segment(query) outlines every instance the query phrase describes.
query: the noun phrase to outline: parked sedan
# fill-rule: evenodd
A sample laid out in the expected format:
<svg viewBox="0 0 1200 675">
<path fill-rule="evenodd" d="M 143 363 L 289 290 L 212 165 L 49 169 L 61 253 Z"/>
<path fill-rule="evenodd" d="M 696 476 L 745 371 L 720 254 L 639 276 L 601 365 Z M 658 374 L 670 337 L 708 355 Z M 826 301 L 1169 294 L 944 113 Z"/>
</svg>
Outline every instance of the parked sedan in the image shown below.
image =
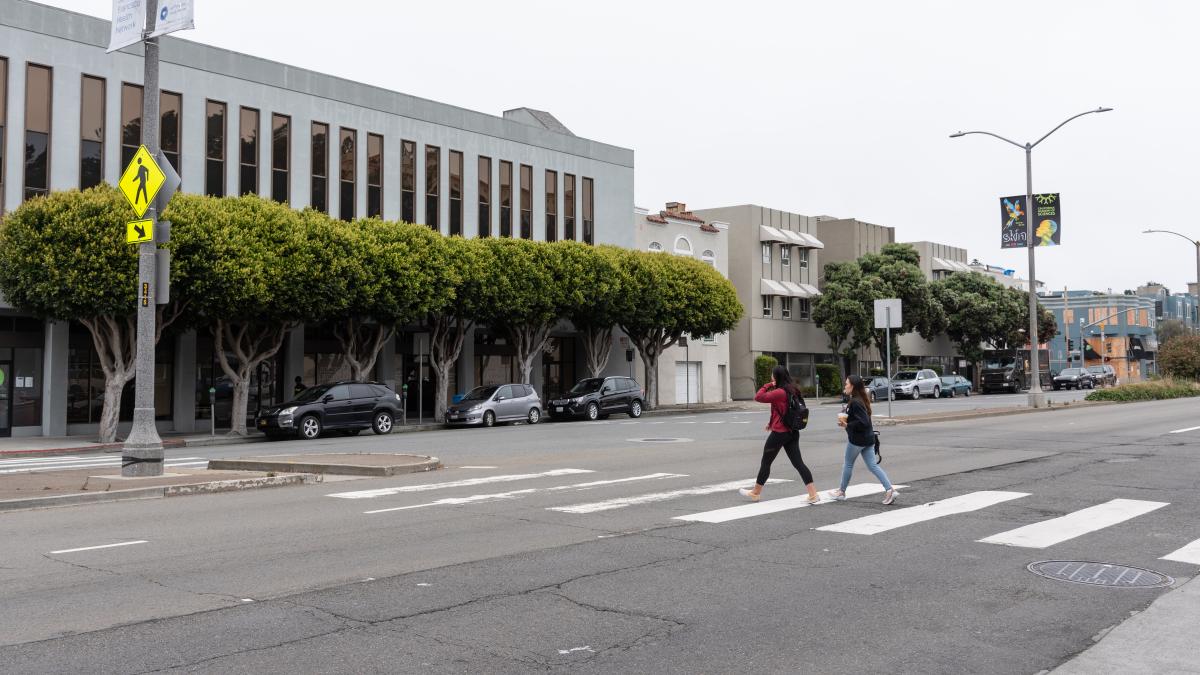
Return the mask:
<svg viewBox="0 0 1200 675">
<path fill-rule="evenodd" d="M 615 412 L 625 413 L 634 418 L 640 417 L 643 410 L 644 394 L 636 381 L 627 377 L 609 377 L 605 378 L 587 378 L 577 383 L 568 393 L 567 398 L 549 401 L 548 412 L 552 418 L 562 418 L 583 417 L 590 420 L 605 418 Z"/>
<path fill-rule="evenodd" d="M 458 402 L 447 409 L 444 421 L 447 426 L 464 425 L 480 425 L 486 427 L 491 427 L 498 423 L 522 421 L 536 425 L 542 418 L 542 409 L 540 399 L 533 387 L 523 384 L 505 384 L 478 387 L 470 391 Z"/>
<path fill-rule="evenodd" d="M 972 383 L 963 376 L 955 375 L 941 377 L 941 397 L 955 397 L 959 395 L 970 396 L 972 387 Z"/>
<path fill-rule="evenodd" d="M 1087 388 L 1092 390 L 1095 386 L 1095 381 L 1092 374 L 1088 370 L 1081 368 L 1065 368 L 1052 379 L 1052 390 L 1069 389 L 1082 389 Z"/>
<path fill-rule="evenodd" d="M 297 435 L 307 440 L 317 439 L 324 430 L 339 430 L 354 434 L 370 427 L 377 434 L 387 434 L 392 430 L 395 418 L 401 415 L 400 396 L 385 385 L 373 382 L 338 382 L 311 387 L 304 390 L 291 401 L 259 412 L 256 418 L 255 427 L 270 437 Z"/>
</svg>

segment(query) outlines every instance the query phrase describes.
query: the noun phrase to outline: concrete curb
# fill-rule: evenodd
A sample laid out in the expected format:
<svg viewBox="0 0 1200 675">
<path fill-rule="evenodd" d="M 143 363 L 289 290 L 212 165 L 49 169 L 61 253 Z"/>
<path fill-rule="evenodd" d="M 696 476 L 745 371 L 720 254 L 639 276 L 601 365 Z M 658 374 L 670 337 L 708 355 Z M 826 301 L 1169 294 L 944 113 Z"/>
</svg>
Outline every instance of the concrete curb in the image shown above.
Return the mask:
<svg viewBox="0 0 1200 675">
<path fill-rule="evenodd" d="M 37 509 L 116 501 L 140 500 L 265 488 L 318 483 L 323 482 L 323 477 L 315 474 L 290 474 L 286 475 L 162 486 L 51 496 L 0 501 L 0 512 Z"/>
<path fill-rule="evenodd" d="M 879 426 L 892 426 L 955 421 L 1033 413 L 1040 413 L 1060 411 L 1115 404 L 1118 402 L 1100 401 L 1078 401 L 1069 404 L 1042 408 L 1019 407 L 995 409 L 985 409 L 925 417 L 874 418 L 873 422 Z"/>
<path fill-rule="evenodd" d="M 224 459 L 210 460 L 208 467 L 211 470 L 232 470 L 270 472 L 347 475 L 381 477 L 432 471 L 444 468 L 439 459 L 435 457 L 427 457 L 424 461 L 408 464 L 398 464 L 379 466 L 356 464 L 341 464 L 289 462 L 262 460 Z"/>
</svg>

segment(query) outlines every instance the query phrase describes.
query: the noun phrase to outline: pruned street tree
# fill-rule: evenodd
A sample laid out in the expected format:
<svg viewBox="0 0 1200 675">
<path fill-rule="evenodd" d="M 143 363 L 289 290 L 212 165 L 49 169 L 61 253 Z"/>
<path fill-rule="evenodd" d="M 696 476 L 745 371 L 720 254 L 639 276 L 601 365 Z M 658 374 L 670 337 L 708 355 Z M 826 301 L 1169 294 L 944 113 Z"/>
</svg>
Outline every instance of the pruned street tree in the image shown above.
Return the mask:
<svg viewBox="0 0 1200 675">
<path fill-rule="evenodd" d="M 490 278 L 494 290 L 491 304 L 483 308 L 486 313 L 486 322 L 506 335 L 515 350 L 522 384 L 530 384 L 533 362 L 542 352 L 553 330 L 562 317 L 567 286 L 572 282 L 563 276 L 563 252 L 570 249 L 533 241 L 503 238 L 482 240 L 493 256 L 493 266 Z"/>
<path fill-rule="evenodd" d="M 899 298 L 903 309 L 901 328 L 892 331 L 892 356 L 894 360 L 900 356 L 897 340 L 900 335 L 915 332 L 927 340 L 933 340 L 946 329 L 946 315 L 930 289 L 930 284 L 919 267 L 919 254 L 910 244 L 885 244 L 879 253 L 870 253 L 858 259 L 865 283 L 870 291 L 864 294 L 865 309 L 873 314 L 873 299 Z M 871 333 L 873 343 L 883 355 L 886 349 L 886 331 L 873 329 Z"/>
<path fill-rule="evenodd" d="M 452 237 L 444 240 L 440 249 L 441 271 L 448 292 L 441 305 L 431 305 L 425 319 L 430 341 L 430 362 L 436 376 L 436 383 L 434 419 L 443 419 L 447 406 L 450 372 L 460 356 L 464 340 L 478 320 L 486 314 L 486 308 L 493 304 L 496 291 L 492 279 L 494 260 L 491 250 L 482 239 L 466 239 Z"/>
<path fill-rule="evenodd" d="M 581 334 L 586 364 L 591 377 L 600 377 L 607 366 L 611 354 L 613 332 L 619 318 L 618 313 L 622 294 L 615 247 L 606 246 L 593 247 L 579 242 L 563 241 L 551 245 L 558 248 L 564 287 L 563 314 Z"/>
<path fill-rule="evenodd" d="M 79 321 L 89 332 L 105 378 L 103 405 L 99 424 L 98 441 L 108 444 L 116 440 L 123 388 L 135 377 L 137 332 L 136 311 L 138 276 L 138 248 L 124 242 L 125 223 L 133 217 L 129 207 L 118 191 L 106 184 L 83 191 L 67 191 L 29 200 L 5 216 L 0 227 L 0 291 L 15 308 L 41 319 L 58 322 Z M 156 307 L 155 343 L 183 310 L 185 303 L 177 300 L 168 305 Z M 173 268 L 173 277 L 178 277 L 178 268 Z"/>
<path fill-rule="evenodd" d="M 658 407 L 658 360 L 661 354 L 685 335 L 700 336 L 727 332 L 733 328 L 742 317 L 744 311 L 733 285 L 709 265 L 691 258 L 638 251 L 622 251 L 616 253 L 623 291 L 618 325 L 636 345 L 645 369 L 646 405 L 652 409 Z"/>
<path fill-rule="evenodd" d="M 932 288 L 934 296 L 942 307 L 947 318 L 946 334 L 957 347 L 960 354 L 974 367 L 982 360 L 985 345 L 999 346 L 1012 331 L 1019 318 L 1018 308 L 1013 305 L 1011 295 L 997 282 L 976 272 L 965 274 L 954 274 L 933 283 Z M 982 383 L 975 382 L 976 388 Z"/>
<path fill-rule="evenodd" d="M 198 326 L 207 326 L 213 335 L 216 358 L 233 389 L 231 435 L 245 436 L 249 387 L 255 368 L 277 354 L 288 331 L 303 323 L 317 323 L 345 311 L 348 297 L 347 280 L 338 257 L 344 250 L 334 223 L 326 215 L 312 210 L 296 211 L 287 206 L 252 195 L 222 199 L 182 194 L 176 196 L 165 215 L 173 221 L 172 245 L 183 282 L 179 291 L 192 302 L 191 320 Z"/>
<path fill-rule="evenodd" d="M 868 291 L 864 288 L 862 270 L 855 261 L 828 263 L 824 269 L 824 283 L 822 294 L 812 302 L 812 315 L 813 322 L 827 333 L 829 350 L 838 359 L 842 381 L 849 375 L 858 350 L 871 343 L 873 324 L 873 314 L 867 312 L 864 297 Z"/>
</svg>

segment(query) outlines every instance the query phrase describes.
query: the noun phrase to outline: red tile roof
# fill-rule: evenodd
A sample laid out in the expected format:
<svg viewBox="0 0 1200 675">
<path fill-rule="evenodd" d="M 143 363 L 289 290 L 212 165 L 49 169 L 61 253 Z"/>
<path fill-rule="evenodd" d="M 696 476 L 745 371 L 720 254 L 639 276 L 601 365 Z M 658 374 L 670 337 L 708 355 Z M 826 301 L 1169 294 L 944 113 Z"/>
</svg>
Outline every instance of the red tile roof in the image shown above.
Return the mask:
<svg viewBox="0 0 1200 675">
<path fill-rule="evenodd" d="M 661 211 L 660 216 L 695 222 L 704 223 L 704 220 L 694 215 L 690 211 L 684 212 Z"/>
<path fill-rule="evenodd" d="M 647 216 L 647 220 L 654 223 L 661 224 L 666 224 L 667 220 L 661 216 L 652 214 Z"/>
<path fill-rule="evenodd" d="M 719 232 L 718 228 L 712 225 L 707 223 L 702 223 L 699 229 L 704 232 L 715 233 Z"/>
</svg>

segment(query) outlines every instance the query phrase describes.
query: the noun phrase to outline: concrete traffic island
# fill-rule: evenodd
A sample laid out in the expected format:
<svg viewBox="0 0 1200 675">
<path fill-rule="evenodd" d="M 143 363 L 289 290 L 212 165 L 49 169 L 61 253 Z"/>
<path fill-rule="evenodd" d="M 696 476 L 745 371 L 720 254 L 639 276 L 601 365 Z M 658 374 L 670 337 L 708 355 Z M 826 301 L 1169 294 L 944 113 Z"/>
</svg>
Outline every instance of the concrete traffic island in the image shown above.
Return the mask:
<svg viewBox="0 0 1200 675">
<path fill-rule="evenodd" d="M 383 477 L 436 470 L 444 467 L 437 457 L 404 454 L 384 453 L 331 453 L 320 454 L 277 455 L 236 459 L 210 459 L 208 466 L 209 470 L 238 471 L 347 475 L 354 476 Z"/>
</svg>

